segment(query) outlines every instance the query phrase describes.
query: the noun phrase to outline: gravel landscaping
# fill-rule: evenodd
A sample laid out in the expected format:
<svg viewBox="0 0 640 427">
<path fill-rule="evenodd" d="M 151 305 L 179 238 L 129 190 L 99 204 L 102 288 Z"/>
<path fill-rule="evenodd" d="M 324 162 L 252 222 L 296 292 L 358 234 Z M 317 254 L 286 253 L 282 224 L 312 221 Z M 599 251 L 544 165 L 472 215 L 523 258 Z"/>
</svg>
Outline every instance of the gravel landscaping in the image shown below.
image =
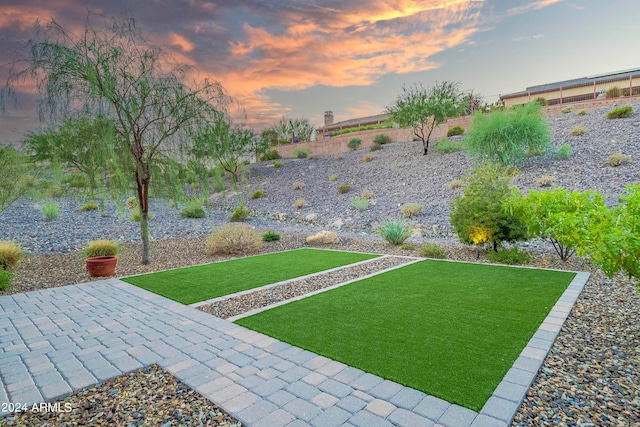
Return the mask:
<svg viewBox="0 0 640 427">
<path fill-rule="evenodd" d="M 204 254 L 204 240 L 212 228 L 226 222 L 239 200 L 245 200 L 252 214 L 247 223 L 262 231 L 275 230 L 282 234 L 281 241 L 264 243 L 263 253 L 306 246 L 305 237 L 323 229 L 336 231 L 342 242 L 326 246 L 333 249 L 416 256 L 423 241 L 438 243 L 446 250 L 447 258 L 476 262 L 475 249 L 457 243 L 448 224 L 450 201 L 463 190 L 447 188 L 450 182 L 460 178 L 473 164 L 463 153 L 421 155 L 420 142 L 389 144 L 375 153 L 373 162 L 361 160 L 367 150 L 345 153 L 342 159 L 328 158 L 285 160 L 283 168 L 275 169 L 270 161 L 249 165 L 247 182 L 235 192 L 229 190 L 212 196 L 213 205 L 204 219 L 182 219 L 178 211 L 157 200 L 151 205 L 154 218 L 150 221 L 153 243 L 150 266 L 139 265 L 138 224 L 111 206 L 104 212 L 78 212 L 78 207 L 87 200 L 59 199 L 61 218 L 45 223 L 38 209 L 45 201 L 21 200 L 0 215 L 0 240 L 12 239 L 20 242 L 30 255 L 18 264 L 12 288 L 1 295 L 90 281 L 78 251 L 91 239 L 108 238 L 121 240 L 126 248 L 116 270 L 118 277 L 220 260 Z M 592 274 L 514 420 L 513 426 L 626 426 L 640 425 L 640 298 L 634 285 L 621 275 L 609 279 L 585 260 L 574 255 L 567 263 L 558 260 L 550 245 L 540 240 L 521 245 L 532 254 L 531 266 L 586 271 Z M 640 182 L 640 168 L 634 163 L 617 167 L 606 166 L 607 156 L 617 153 L 629 154 L 635 162 L 640 160 L 640 113 L 628 119 L 607 120 L 605 116 L 610 107 L 591 109 L 583 116 L 571 113 L 548 117 L 556 147 L 563 143 L 572 145 L 574 155 L 568 160 L 562 161 L 549 158 L 530 158 L 513 184 L 522 189 L 539 188 L 535 181 L 543 175 L 555 177 L 555 185 L 574 190 L 594 189 L 605 195 L 609 204 L 616 203 L 626 184 Z M 372 232 L 381 219 L 400 217 L 400 205 L 413 202 L 422 204 L 423 212 L 409 221 L 420 231 L 408 240 L 412 248 L 392 247 Z M 366 189 L 374 193 L 369 209 L 361 212 L 352 207 L 350 199 Z M 586 134 L 572 138 L 568 133 L 576 124 L 587 128 Z M 265 304 L 278 297 L 269 295 L 256 295 L 257 305 Z M 345 194 L 338 194 L 337 186 L 344 182 L 351 182 L 351 190 Z M 308 203 L 301 209 L 293 208 L 293 201 L 303 197 Z M 264 198 L 250 199 L 257 188 L 267 193 Z M 294 181 L 305 182 L 300 190 L 291 189 Z M 249 302 L 246 309 L 255 308 L 256 302 Z M 336 181 L 329 181 L 330 174 L 338 175 Z M 98 396 L 107 390 L 98 388 L 95 392 Z M 287 288 L 286 293 L 302 292 Z M 486 262 L 481 254 L 479 262 Z"/>
</svg>

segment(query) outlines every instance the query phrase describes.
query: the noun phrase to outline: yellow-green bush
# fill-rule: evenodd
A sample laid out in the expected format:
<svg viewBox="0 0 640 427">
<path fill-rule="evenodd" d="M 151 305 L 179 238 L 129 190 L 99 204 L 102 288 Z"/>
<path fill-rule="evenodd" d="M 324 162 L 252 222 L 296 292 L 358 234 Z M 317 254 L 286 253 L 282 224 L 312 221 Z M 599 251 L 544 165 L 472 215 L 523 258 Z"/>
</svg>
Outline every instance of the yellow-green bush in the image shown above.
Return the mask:
<svg viewBox="0 0 640 427">
<path fill-rule="evenodd" d="M 24 256 L 24 252 L 19 244 L 15 242 L 11 241 L 0 241 L 0 267 L 7 269 L 11 268 Z"/>
<path fill-rule="evenodd" d="M 229 224 L 215 229 L 207 238 L 205 244 L 205 252 L 210 255 L 241 255 L 254 253 L 259 251 L 262 246 L 262 237 L 259 232 L 248 226 L 243 224 Z"/>
<path fill-rule="evenodd" d="M 423 208 L 421 207 L 423 206 L 418 203 L 409 203 L 402 205 L 400 209 L 401 210 L 401 214 L 406 218 L 411 218 L 417 215 L 421 212 Z"/>
<path fill-rule="evenodd" d="M 119 242 L 112 240 L 102 239 L 100 240 L 95 240 L 88 243 L 85 251 L 85 255 L 88 259 L 90 257 L 105 256 L 116 256 L 120 253 L 121 249 Z"/>
</svg>

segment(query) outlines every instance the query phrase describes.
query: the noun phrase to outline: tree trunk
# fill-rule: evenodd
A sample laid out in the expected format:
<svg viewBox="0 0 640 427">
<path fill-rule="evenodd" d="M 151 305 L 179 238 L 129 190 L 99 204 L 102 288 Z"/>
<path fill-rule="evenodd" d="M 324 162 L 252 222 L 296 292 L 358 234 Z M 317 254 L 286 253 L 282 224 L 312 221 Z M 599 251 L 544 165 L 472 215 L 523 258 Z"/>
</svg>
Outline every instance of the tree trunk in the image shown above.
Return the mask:
<svg viewBox="0 0 640 427">
<path fill-rule="evenodd" d="M 149 211 L 148 198 L 148 194 L 149 180 L 145 178 L 137 180 L 137 186 L 138 198 L 140 213 L 140 228 L 142 243 L 142 259 L 141 261 L 143 265 L 148 265 L 150 262 L 149 247 L 149 239 L 148 216 Z"/>
</svg>

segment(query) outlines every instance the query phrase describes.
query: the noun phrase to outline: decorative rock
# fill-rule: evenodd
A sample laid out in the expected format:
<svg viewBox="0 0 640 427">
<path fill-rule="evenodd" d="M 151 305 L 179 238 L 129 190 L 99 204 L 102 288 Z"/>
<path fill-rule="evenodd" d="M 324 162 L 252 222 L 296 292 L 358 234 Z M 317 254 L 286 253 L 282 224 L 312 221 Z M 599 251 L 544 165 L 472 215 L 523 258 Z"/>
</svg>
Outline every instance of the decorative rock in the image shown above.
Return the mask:
<svg viewBox="0 0 640 427">
<path fill-rule="evenodd" d="M 305 218 L 306 221 L 313 222 L 317 221 L 317 214 L 315 213 L 310 213 L 306 215 Z"/>
<path fill-rule="evenodd" d="M 285 213 L 279 213 L 278 216 L 278 220 L 282 222 L 286 221 L 288 219 L 288 215 Z"/>
<path fill-rule="evenodd" d="M 341 241 L 335 232 L 333 232 L 324 230 L 306 238 L 306 242 L 311 245 L 326 244 L 338 243 Z"/>
</svg>

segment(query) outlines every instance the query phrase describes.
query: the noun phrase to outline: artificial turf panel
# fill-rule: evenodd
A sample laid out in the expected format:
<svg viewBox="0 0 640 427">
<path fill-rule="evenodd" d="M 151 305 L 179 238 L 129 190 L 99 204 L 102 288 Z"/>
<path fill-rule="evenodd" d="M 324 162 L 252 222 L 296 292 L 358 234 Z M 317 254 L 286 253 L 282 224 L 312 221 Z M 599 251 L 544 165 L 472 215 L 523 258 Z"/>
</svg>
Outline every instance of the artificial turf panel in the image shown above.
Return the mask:
<svg viewBox="0 0 640 427">
<path fill-rule="evenodd" d="M 306 275 L 378 257 L 378 255 L 304 248 L 295 250 L 234 259 L 196 266 L 182 268 L 122 278 L 123 281 L 184 304 L 190 304 Z"/>
<path fill-rule="evenodd" d="M 574 277 L 575 273 L 427 260 L 419 262 L 247 317 L 236 321 L 236 323 L 297 346 L 476 411 L 480 410 Z"/>
</svg>

